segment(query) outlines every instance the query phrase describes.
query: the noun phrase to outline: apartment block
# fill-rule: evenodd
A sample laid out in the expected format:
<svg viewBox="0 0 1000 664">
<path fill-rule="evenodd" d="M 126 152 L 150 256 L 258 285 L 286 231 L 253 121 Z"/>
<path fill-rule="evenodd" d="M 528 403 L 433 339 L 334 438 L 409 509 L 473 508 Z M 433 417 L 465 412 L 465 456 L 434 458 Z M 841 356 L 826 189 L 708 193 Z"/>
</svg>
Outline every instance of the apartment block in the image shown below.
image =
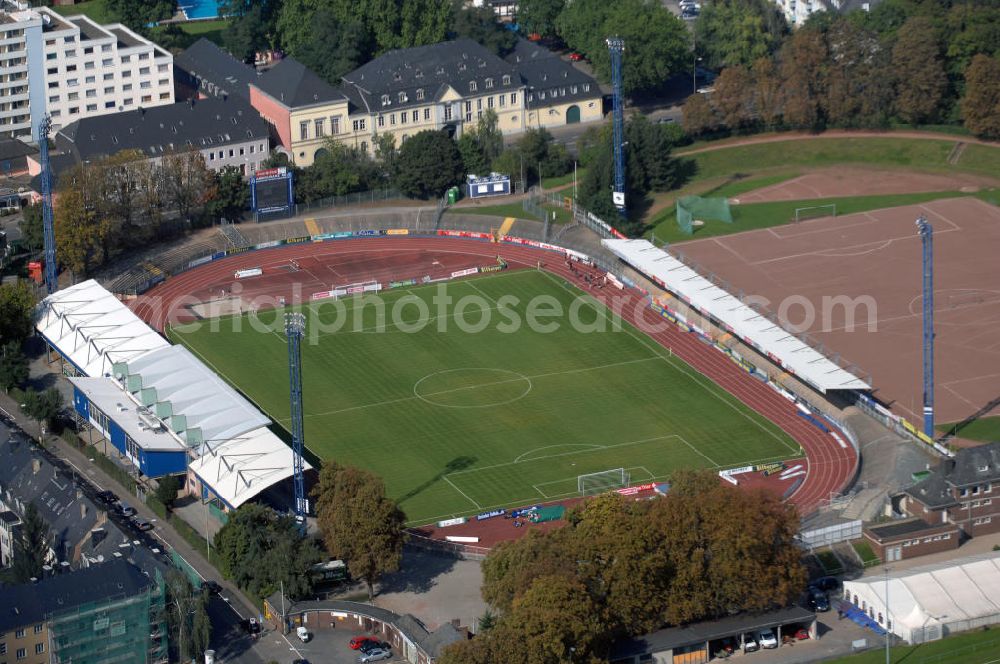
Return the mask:
<svg viewBox="0 0 1000 664">
<path fill-rule="evenodd" d="M 51 117 L 54 129 L 83 118 L 174 103 L 173 59 L 170 53 L 120 24 L 99 25 L 85 16 L 64 17 L 45 7 L 29 8 L 22 0 L 0 0 L 0 93 L 0 135 L 37 141 L 39 125 L 47 112 Z"/>
</svg>

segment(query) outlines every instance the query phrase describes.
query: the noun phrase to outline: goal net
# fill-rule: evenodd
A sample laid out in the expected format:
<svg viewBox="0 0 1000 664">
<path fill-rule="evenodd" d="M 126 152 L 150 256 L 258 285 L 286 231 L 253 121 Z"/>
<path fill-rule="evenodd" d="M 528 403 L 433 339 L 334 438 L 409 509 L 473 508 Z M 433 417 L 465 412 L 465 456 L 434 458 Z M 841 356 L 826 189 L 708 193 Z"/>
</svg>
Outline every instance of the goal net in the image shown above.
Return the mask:
<svg viewBox="0 0 1000 664">
<path fill-rule="evenodd" d="M 697 196 L 685 196 L 678 199 L 676 203 L 676 216 L 679 227 L 686 234 L 693 234 L 694 228 L 704 225 L 704 221 L 715 221 L 733 224 L 733 219 L 728 199 L 721 197 L 711 197 L 705 198 Z"/>
<path fill-rule="evenodd" d="M 583 496 L 600 494 L 615 489 L 627 487 L 629 484 L 629 475 L 624 468 L 617 468 L 578 476 L 578 492 Z"/>
<path fill-rule="evenodd" d="M 832 216 L 836 216 L 836 204 L 829 204 L 823 205 L 803 207 L 795 209 L 795 221 L 798 222 L 806 220 Z"/>
</svg>

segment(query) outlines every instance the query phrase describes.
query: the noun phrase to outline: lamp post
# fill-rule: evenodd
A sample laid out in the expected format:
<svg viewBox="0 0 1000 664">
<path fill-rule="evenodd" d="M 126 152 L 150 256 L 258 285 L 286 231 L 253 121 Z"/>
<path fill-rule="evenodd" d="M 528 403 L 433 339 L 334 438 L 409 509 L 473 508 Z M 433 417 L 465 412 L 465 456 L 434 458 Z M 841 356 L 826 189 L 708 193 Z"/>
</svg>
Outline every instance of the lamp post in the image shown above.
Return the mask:
<svg viewBox="0 0 1000 664">
<path fill-rule="evenodd" d="M 889 611 L 889 592 L 888 573 L 889 569 L 887 565 L 884 568 L 884 590 L 885 612 L 886 627 L 885 644 L 885 658 L 886 664 L 890 664 L 890 653 L 891 623 Z"/>
</svg>

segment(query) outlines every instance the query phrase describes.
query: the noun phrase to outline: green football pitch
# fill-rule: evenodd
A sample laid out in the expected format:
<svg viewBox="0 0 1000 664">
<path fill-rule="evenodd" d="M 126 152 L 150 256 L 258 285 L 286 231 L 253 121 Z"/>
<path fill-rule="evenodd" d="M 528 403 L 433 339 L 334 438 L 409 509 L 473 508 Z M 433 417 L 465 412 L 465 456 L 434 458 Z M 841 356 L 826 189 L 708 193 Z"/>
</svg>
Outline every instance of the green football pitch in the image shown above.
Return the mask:
<svg viewBox="0 0 1000 664">
<path fill-rule="evenodd" d="M 785 433 L 635 329 L 613 317 L 603 305 L 554 276 L 539 271 L 511 271 L 450 283 L 390 290 L 378 296 L 313 303 L 305 307 L 306 331 L 302 346 L 306 446 L 316 458 L 369 468 L 384 478 L 389 493 L 398 500 L 413 525 L 462 515 L 577 496 L 579 475 L 625 468 L 632 483 L 664 479 L 677 468 L 722 468 L 797 456 L 801 450 Z M 279 311 L 261 312 L 255 324 L 245 316 L 218 319 L 171 331 L 171 337 L 187 346 L 285 428 L 289 427 L 288 354 Z M 560 312 L 536 321 L 547 327 L 526 325 L 529 312 Z M 450 306 L 441 305 L 444 295 L 453 299 Z"/>
</svg>

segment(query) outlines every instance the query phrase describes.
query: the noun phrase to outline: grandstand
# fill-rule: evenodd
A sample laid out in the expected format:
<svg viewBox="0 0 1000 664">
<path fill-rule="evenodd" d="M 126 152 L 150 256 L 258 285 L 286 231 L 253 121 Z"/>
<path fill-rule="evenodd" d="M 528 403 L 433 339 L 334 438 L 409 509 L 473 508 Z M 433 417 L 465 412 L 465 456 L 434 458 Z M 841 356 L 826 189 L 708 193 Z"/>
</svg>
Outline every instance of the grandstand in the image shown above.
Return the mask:
<svg viewBox="0 0 1000 664">
<path fill-rule="evenodd" d="M 293 475 L 292 450 L 269 428 L 273 422 L 182 346 L 172 346 L 95 281 L 86 281 L 49 296 L 39 305 L 38 332 L 62 362 L 74 388 L 73 407 L 79 422 L 93 428 L 145 476 L 156 477 L 185 472 L 187 490 L 224 510 L 233 509 Z"/>
</svg>

